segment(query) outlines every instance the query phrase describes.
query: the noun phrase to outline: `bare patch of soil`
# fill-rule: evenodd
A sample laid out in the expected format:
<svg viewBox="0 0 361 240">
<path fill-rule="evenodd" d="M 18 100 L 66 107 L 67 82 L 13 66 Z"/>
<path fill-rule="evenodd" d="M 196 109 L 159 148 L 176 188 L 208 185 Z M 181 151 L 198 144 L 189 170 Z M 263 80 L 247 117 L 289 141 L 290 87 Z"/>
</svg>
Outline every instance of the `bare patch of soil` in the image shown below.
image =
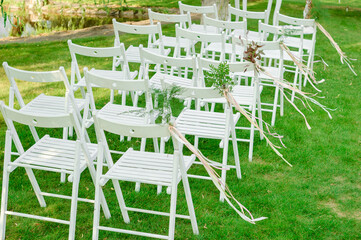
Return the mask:
<svg viewBox="0 0 361 240">
<path fill-rule="evenodd" d="M 99 36 L 110 36 L 114 35 L 114 33 L 112 24 L 106 24 L 108 25 L 96 26 L 83 29 L 73 30 L 60 31 L 49 33 L 42 34 L 28 37 L 9 37 L 0 39 L 0 44 L 15 43 L 31 43 L 45 41 L 61 41 L 70 39 L 90 37 Z M 126 22 L 127 24 L 138 25 L 150 25 L 149 20 L 143 20 L 145 21 L 130 22 Z"/>
</svg>

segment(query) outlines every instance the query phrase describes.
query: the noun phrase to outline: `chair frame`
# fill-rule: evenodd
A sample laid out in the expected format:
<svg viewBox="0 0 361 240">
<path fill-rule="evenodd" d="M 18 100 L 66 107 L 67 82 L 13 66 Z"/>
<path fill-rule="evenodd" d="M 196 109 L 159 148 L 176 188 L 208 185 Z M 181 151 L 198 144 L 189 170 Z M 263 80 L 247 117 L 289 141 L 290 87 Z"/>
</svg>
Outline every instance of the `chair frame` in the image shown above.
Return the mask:
<svg viewBox="0 0 361 240">
<path fill-rule="evenodd" d="M 24 113 L 6 106 L 1 100 L 0 102 L 0 109 L 8 128 L 6 133 L 2 191 L 2 195 L 0 219 L 0 235 L 1 239 L 5 239 L 6 223 L 6 216 L 11 215 L 65 224 L 69 225 L 69 239 L 74 239 L 76 222 L 77 202 L 81 201 L 93 203 L 96 201 L 77 197 L 81 172 L 87 167 L 95 185 L 96 172 L 84 137 L 84 129 L 80 127 L 79 119 L 73 112 L 66 114 L 47 116 L 43 114 L 39 115 L 29 114 Z M 45 141 L 50 141 L 54 139 L 46 135 L 35 143 L 32 147 L 25 151 L 21 143 L 13 122 L 34 127 L 53 128 L 64 128 L 72 126 L 77 134 L 77 141 L 57 139 L 57 149 L 61 150 L 60 146 L 66 143 L 68 148 L 72 143 L 75 149 L 74 156 L 73 170 L 63 169 L 59 164 L 63 161 L 59 158 L 51 164 L 45 164 L 40 161 L 39 164 L 33 163 L 20 162 L 26 157 L 28 152 L 32 152 L 38 145 Z M 18 167 L 24 167 L 26 171 L 33 189 L 41 207 L 46 207 L 44 196 L 54 197 L 71 200 L 70 221 L 17 212 L 7 210 L 8 199 L 9 179 L 10 174 Z M 53 193 L 42 192 L 32 170 L 34 169 L 58 173 L 69 174 L 68 180 L 72 183 L 72 197 Z M 106 218 L 111 216 L 102 191 L 98 195 Z M 13 141 L 17 149 L 18 153 L 12 153 L 11 148 Z M 84 156 L 85 162 L 81 168 L 80 161 L 81 152 Z M 11 155 L 18 155 L 17 160 L 11 161 Z M 50 151 L 51 147 L 46 149 Z"/>
<path fill-rule="evenodd" d="M 176 26 L 176 35 L 178 39 L 179 42 L 181 38 L 189 39 L 189 45 L 187 49 L 186 50 L 186 55 L 189 56 L 194 55 L 196 54 L 194 45 L 199 41 L 201 42 L 201 48 L 200 52 L 201 56 L 205 55 L 206 56 L 210 56 L 208 55 L 207 46 L 211 43 L 217 43 L 221 44 L 221 49 L 217 52 L 221 53 L 219 55 L 219 59 L 224 62 L 225 58 L 226 35 L 224 31 L 222 34 L 217 34 L 201 33 L 197 32 L 187 29 L 181 29 L 177 24 Z M 176 56 L 179 57 L 181 56 L 181 50 L 180 48 L 176 48 L 175 52 L 177 52 Z M 212 52 L 212 58 L 214 59 L 216 56 L 216 52 Z"/>
<path fill-rule="evenodd" d="M 183 58 L 175 57 L 171 57 L 159 55 L 148 50 L 140 46 L 140 52 L 142 61 L 142 65 L 145 70 L 145 78 L 150 79 L 149 82 L 152 87 L 155 88 L 161 89 L 161 82 L 158 82 L 158 80 L 153 80 L 155 77 L 159 78 L 167 79 L 173 83 L 180 86 L 190 86 L 188 85 L 197 86 L 198 75 L 196 57 L 187 57 Z M 156 74 L 149 78 L 149 63 L 156 64 Z M 188 69 L 192 69 L 193 75 L 191 80 L 187 77 L 190 70 Z M 173 80 L 168 76 L 174 76 L 175 78 Z M 174 80 L 179 81 L 180 82 L 174 82 Z M 163 72 L 161 72 L 163 68 Z"/>
<path fill-rule="evenodd" d="M 187 99 L 191 98 L 196 100 L 195 110 L 191 110 L 186 107 L 179 115 L 175 122 L 178 129 L 185 135 L 191 135 L 195 136 L 194 147 L 198 147 L 199 138 L 220 139 L 223 150 L 222 163 L 219 165 L 222 167 L 221 174 L 221 178 L 223 182 L 226 182 L 226 173 L 229 168 L 236 168 L 237 177 L 241 179 L 241 172 L 235 128 L 234 127 L 239 118 L 239 113 L 233 114 L 232 107 L 226 104 L 224 113 L 220 113 L 204 111 L 200 111 L 200 100 L 203 99 L 221 98 L 223 97 L 216 88 L 202 87 L 183 87 L 178 97 L 183 99 Z M 212 134 L 213 133 L 208 134 L 204 133 L 204 129 L 208 127 L 212 124 L 216 124 L 217 128 L 221 126 L 219 120 L 224 118 L 224 133 Z M 183 122 L 189 120 L 190 115 L 196 119 L 202 119 L 202 136 L 193 131 L 199 131 L 199 125 L 188 125 Z M 228 159 L 228 154 L 230 135 L 232 140 L 235 162 L 235 166 L 230 165 L 227 163 Z M 205 176 L 193 175 L 187 174 L 190 177 L 209 180 L 210 178 Z M 224 202 L 224 194 L 220 193 L 220 201 Z M 166 88 L 170 86 L 170 85 L 164 82 Z"/>
<path fill-rule="evenodd" d="M 124 74 L 124 79 L 132 79 L 137 75 L 137 71 L 133 72 L 130 72 L 128 62 L 126 57 L 125 52 L 124 44 L 119 44 L 118 46 L 101 48 L 99 47 L 91 47 L 83 46 L 76 44 L 72 43 L 72 41 L 68 39 L 68 44 L 72 60 L 71 69 L 71 85 L 75 91 L 80 88 L 83 98 L 85 98 L 85 92 L 84 88 L 85 84 L 79 86 L 79 83 L 85 78 L 81 74 L 77 60 L 76 55 L 81 55 L 86 57 L 107 58 L 113 58 L 112 70 L 95 70 L 98 71 L 102 71 L 104 75 L 108 75 L 114 73 L 120 73 Z M 116 60 L 122 58 L 121 68 L 122 66 L 122 71 L 116 71 L 117 63 L 116 65 Z M 110 98 L 110 102 L 113 102 L 114 98 L 114 93 L 115 92 L 111 91 Z"/>
<path fill-rule="evenodd" d="M 169 185 L 171 189 L 171 194 L 170 213 L 161 212 L 129 207 L 126 206 L 121 189 L 119 185 L 119 180 L 138 182 L 138 179 L 123 179 L 122 176 L 113 176 L 112 180 L 122 214 L 125 222 L 130 223 L 128 212 L 132 211 L 167 216 L 170 218 L 168 236 L 150 233 L 107 227 L 99 225 L 100 213 L 100 208 L 99 194 L 102 187 L 106 184 L 109 179 L 105 177 L 102 172 L 102 167 L 104 156 L 108 163 L 112 162 L 111 157 L 105 136 L 104 131 L 110 132 L 114 134 L 142 138 L 168 138 L 171 136 L 167 124 L 161 125 L 140 125 L 122 124 L 99 117 L 95 114 L 94 118 L 98 139 L 98 160 L 96 194 L 94 210 L 93 239 L 98 239 L 99 230 L 103 230 L 148 237 L 152 237 L 164 239 L 174 239 L 176 217 L 190 219 L 194 234 L 199 234 L 195 213 L 185 166 L 182 153 L 182 146 L 177 139 L 173 137 L 174 150 L 172 172 L 172 179 Z M 189 212 L 189 216 L 176 214 L 177 190 L 177 186 L 180 180 L 178 176 L 179 170 L 184 188 Z M 143 182 L 149 184 L 164 185 L 164 182 L 159 182 L 155 180 L 150 180 Z M 135 150 L 130 149 L 122 156 L 124 157 L 129 152 Z M 108 173 L 112 171 L 114 165 L 109 167 Z M 144 158 L 148 152 L 143 152 Z"/>
<path fill-rule="evenodd" d="M 39 113 L 49 113 L 49 109 L 54 115 L 54 113 L 69 112 L 71 108 L 74 109 L 75 114 L 81 119 L 80 110 L 84 108 L 85 102 L 80 99 L 75 99 L 74 95 L 73 90 L 70 86 L 67 76 L 63 67 L 60 67 L 59 70 L 51 71 L 45 71 L 39 72 L 22 70 L 14 68 L 9 66 L 7 62 L 3 62 L 3 66 L 8 79 L 10 83 L 9 96 L 9 107 L 14 108 L 15 100 L 16 99 L 20 107 L 20 110 L 28 106 L 38 108 L 35 110 Z M 15 79 L 28 82 L 47 83 L 63 82 L 65 87 L 65 93 L 63 111 L 59 109 L 60 105 L 48 98 L 59 98 L 54 96 L 48 96 L 44 94 L 39 95 L 29 103 L 25 104 L 18 87 Z M 71 137 L 73 134 L 72 128 L 66 129 L 68 128 L 64 128 L 63 135 L 64 139 L 68 138 L 68 133 Z M 39 141 L 39 137 L 35 128 L 31 126 L 29 126 L 34 139 Z M 47 109 L 46 106 L 38 106 L 38 100 L 42 105 L 44 100 L 48 101 L 53 104 L 50 104 Z M 60 98 L 56 100 L 59 102 Z"/>
</svg>

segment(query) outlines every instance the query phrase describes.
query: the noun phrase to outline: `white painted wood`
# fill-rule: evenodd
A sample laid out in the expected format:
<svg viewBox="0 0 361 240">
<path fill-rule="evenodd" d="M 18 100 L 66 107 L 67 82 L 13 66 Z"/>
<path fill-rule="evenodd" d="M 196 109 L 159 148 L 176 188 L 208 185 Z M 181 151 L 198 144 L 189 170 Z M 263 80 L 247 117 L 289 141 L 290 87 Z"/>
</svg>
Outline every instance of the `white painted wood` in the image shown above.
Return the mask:
<svg viewBox="0 0 361 240">
<path fill-rule="evenodd" d="M 148 35 L 148 41 L 147 48 L 151 48 L 159 54 L 164 55 L 168 55 L 171 49 L 165 50 L 164 47 L 163 40 L 163 36 L 160 21 L 155 25 L 142 25 L 144 26 L 136 25 L 132 25 L 118 22 L 113 18 L 113 24 L 115 35 L 115 46 L 121 45 L 119 34 L 123 33 L 141 35 Z M 138 47 L 132 45 L 127 48 L 125 52 L 126 57 L 129 62 L 134 62 L 139 63 L 141 62 L 139 54 L 139 47 Z"/>
<path fill-rule="evenodd" d="M 188 56 L 197 54 L 196 53 L 194 45 L 198 42 L 201 42 L 201 49 L 199 53 L 202 56 L 209 56 L 211 53 L 213 60 L 217 54 L 221 61 L 225 60 L 226 33 L 224 32 L 220 34 L 214 33 L 208 33 L 186 29 L 181 29 L 176 24 L 176 36 L 179 40 L 182 39 L 188 39 L 190 44 L 186 50 Z M 220 47 L 212 52 L 206 48 L 212 43 L 218 43 Z M 180 49 L 177 49 L 177 56 L 180 57 Z"/>
<path fill-rule="evenodd" d="M 287 46 L 294 47 L 298 47 L 301 45 L 307 51 L 304 57 L 307 58 L 307 67 L 312 70 L 313 66 L 315 52 L 316 38 L 317 28 L 316 23 L 314 19 L 307 19 L 291 17 L 284 15 L 279 13 L 279 11 L 275 11 L 274 18 L 274 25 L 279 26 L 277 25 L 285 24 L 289 26 L 303 26 L 304 30 L 304 36 L 310 35 L 311 39 L 302 38 L 293 36 L 285 37 L 284 41 Z M 303 86 L 306 86 L 307 80 L 304 76 Z"/>
<path fill-rule="evenodd" d="M 184 14 L 167 14 L 155 12 L 150 9 L 148 9 L 148 14 L 151 26 L 156 24 L 156 22 L 175 23 L 176 23 L 182 28 L 187 28 L 191 26 L 191 18 L 190 13 Z M 171 37 L 163 35 L 162 40 L 164 47 L 176 47 L 176 37 Z M 180 44 L 182 48 L 184 48 L 188 45 L 187 41 L 181 41 Z M 157 47 L 160 43 L 158 38 L 154 43 Z"/>
<path fill-rule="evenodd" d="M 260 20 L 265 23 L 268 23 L 269 11 L 268 13 L 266 9 L 264 12 L 258 12 L 243 10 L 238 9 L 233 7 L 229 5 L 228 10 L 228 21 L 232 21 L 234 17 L 236 22 L 243 20 L 241 21 L 247 21 L 247 19 Z M 247 31 L 245 36 L 245 33 L 243 29 L 241 30 L 234 30 L 233 33 L 235 36 L 240 37 L 246 38 L 250 40 L 259 40 L 259 35 L 257 31 Z"/>
<path fill-rule="evenodd" d="M 61 67 L 56 71 L 38 72 L 21 70 L 11 67 L 4 61 L 3 66 L 10 83 L 9 107 L 14 109 L 14 100 L 16 99 L 20 106 L 20 110 L 31 114 L 35 113 L 53 115 L 58 115 L 66 113 L 73 110 L 79 118 L 80 116 L 79 111 L 84 108 L 84 101 L 80 99 L 75 99 L 72 90 L 69 86 L 68 80 L 63 67 Z M 17 86 L 16 80 L 32 82 L 42 82 L 47 83 L 63 81 L 65 86 L 65 97 L 46 96 L 43 93 L 27 104 L 25 104 Z M 29 126 L 34 139 L 37 141 L 39 138 L 34 126 Z M 63 132 L 66 133 L 66 128 Z M 16 143 L 17 147 L 20 145 Z M 64 137 L 66 137 L 65 133 Z"/>
<path fill-rule="evenodd" d="M 156 73 L 150 78 L 149 83 L 152 88 L 161 89 L 161 81 L 163 80 L 169 83 L 174 84 L 180 86 L 195 86 L 197 78 L 197 63 L 195 57 L 183 57 L 185 58 L 163 56 L 143 48 L 141 44 L 140 49 L 140 54 L 142 65 L 145 69 L 144 76 L 146 79 L 150 76 L 149 69 L 146 65 L 148 63 L 156 64 Z"/>
<path fill-rule="evenodd" d="M 122 233 L 166 239 L 173 239 L 174 235 L 175 217 L 191 219 L 194 233 L 198 233 L 193 206 L 191 203 L 191 196 L 189 188 L 185 188 L 188 205 L 190 209 L 191 216 L 177 215 L 176 211 L 177 187 L 180 180 L 184 181 L 187 177 L 186 172 L 195 160 L 195 156 L 187 156 L 183 159 L 177 143 L 177 139 L 173 139 L 174 145 L 174 154 L 167 154 L 156 152 L 137 151 L 130 148 L 123 154 L 114 165 L 112 161 L 104 131 L 127 136 L 142 138 L 170 137 L 169 125 L 146 125 L 126 124 L 119 121 L 110 121 L 102 117 L 95 114 L 94 119 L 95 126 L 98 138 L 98 145 L 102 150 L 99 149 L 97 163 L 98 164 L 95 207 L 94 212 L 93 239 L 98 239 L 99 230 L 113 231 Z M 134 211 L 165 216 L 170 216 L 169 231 L 168 236 L 122 229 L 100 226 L 98 221 L 99 217 L 99 190 L 110 180 L 112 180 L 122 214 L 125 222 L 129 222 L 128 211 Z M 127 181 L 134 182 L 138 184 L 152 184 L 160 186 L 171 186 L 172 193 L 171 200 L 171 208 L 170 213 L 166 213 L 145 209 L 139 209 L 128 207 L 125 204 L 121 189 L 119 185 L 119 181 Z M 110 169 L 104 174 L 102 174 L 103 156 L 110 159 L 106 161 Z M 184 164 L 183 171 L 180 167 L 180 160 Z"/>
<path fill-rule="evenodd" d="M 95 170 L 93 163 L 97 153 L 97 145 L 85 142 L 85 137 L 80 129 L 80 124 L 75 113 L 71 113 L 51 116 L 47 116 L 42 114 L 32 114 L 22 112 L 8 107 L 1 101 L 0 108 L 8 128 L 7 132 L 3 183 L 0 219 L 0 233 L 3 239 L 5 237 L 6 221 L 6 215 L 13 215 L 60 223 L 69 225 L 69 239 L 75 239 L 76 213 L 76 209 L 78 198 L 78 192 L 80 173 L 88 167 L 91 176 L 95 177 Z M 46 207 L 44 196 L 58 197 L 72 200 L 70 212 L 70 221 L 51 218 L 24 213 L 7 211 L 6 207 L 8 199 L 8 189 L 9 173 L 18 167 L 24 167 L 26 171 L 35 193 L 41 206 Z M 54 128 L 73 127 L 77 135 L 77 141 L 52 138 L 47 135 L 40 139 L 32 146 L 24 152 L 20 142 L 19 155 L 14 161 L 10 160 L 12 140 L 17 141 L 13 136 L 17 136 L 16 130 L 13 126 L 13 122 L 33 126 L 49 128 Z M 70 174 L 69 180 L 73 182 L 72 197 L 42 192 L 33 173 L 32 169 L 55 172 L 60 172 Z M 110 218 L 110 214 L 103 193 L 100 192 L 100 200 L 105 216 Z"/>
</svg>

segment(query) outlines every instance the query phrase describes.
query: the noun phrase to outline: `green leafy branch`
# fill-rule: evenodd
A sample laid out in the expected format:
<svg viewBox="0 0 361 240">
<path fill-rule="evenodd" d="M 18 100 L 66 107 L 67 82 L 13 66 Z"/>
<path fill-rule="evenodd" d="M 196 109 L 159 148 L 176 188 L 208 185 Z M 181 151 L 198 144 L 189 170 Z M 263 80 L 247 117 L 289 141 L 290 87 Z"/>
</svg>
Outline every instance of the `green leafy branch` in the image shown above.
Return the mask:
<svg viewBox="0 0 361 240">
<path fill-rule="evenodd" d="M 229 66 L 227 62 L 223 62 L 219 64 L 218 68 L 212 65 L 210 65 L 210 71 L 204 73 L 205 81 L 207 85 L 209 85 L 213 86 L 218 89 L 221 94 L 226 90 L 232 91 L 232 89 L 235 84 L 235 83 L 234 79 L 230 77 L 229 72 Z"/>
</svg>

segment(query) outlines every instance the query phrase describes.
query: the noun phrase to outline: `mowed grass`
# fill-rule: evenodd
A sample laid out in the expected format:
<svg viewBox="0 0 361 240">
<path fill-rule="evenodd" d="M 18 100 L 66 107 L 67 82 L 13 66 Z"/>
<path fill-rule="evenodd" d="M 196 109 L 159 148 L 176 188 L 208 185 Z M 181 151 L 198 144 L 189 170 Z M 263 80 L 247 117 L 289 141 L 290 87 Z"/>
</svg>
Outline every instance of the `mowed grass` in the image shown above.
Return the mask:
<svg viewBox="0 0 361 240">
<path fill-rule="evenodd" d="M 312 127 L 308 131 L 301 116 L 286 102 L 285 116 L 277 118 L 275 130 L 283 135 L 287 149 L 282 150 L 286 159 L 293 164 L 292 168 L 283 163 L 266 145 L 265 141 L 261 141 L 256 137 L 253 163 L 247 161 L 248 145 L 239 143 L 239 147 L 243 179 L 238 181 L 234 170 L 229 172 L 227 182 L 237 199 L 249 209 L 255 217 L 265 216 L 269 218 L 254 225 L 244 222 L 227 204 L 218 202 L 219 194 L 211 182 L 194 179 L 189 179 L 200 233 L 198 237 L 192 234 L 190 222 L 185 220 L 177 220 L 175 239 L 361 239 L 361 196 L 360 171 L 361 153 L 361 108 L 360 93 L 361 85 L 359 77 L 353 76 L 346 66 L 340 64 L 339 57 L 326 38 L 319 32 L 317 40 L 317 53 L 330 65 L 325 71 L 320 63 L 315 65 L 318 79 L 327 79 L 319 87 L 323 92 L 319 95 L 326 96 L 320 102 L 335 110 L 332 114 L 332 121 L 320 108 L 314 107 L 315 112 L 303 109 Z M 66 42 L 45 42 L 30 44 L 9 44 L 0 46 L 0 62 L 7 61 L 12 67 L 29 70 L 53 70 L 63 65 L 70 76 L 70 56 Z M 10 176 L 9 209 L 64 219 L 69 218 L 70 201 L 46 198 L 48 208 L 40 208 L 24 170 L 18 168 Z M 328 10 L 329 17 L 320 19 L 321 24 L 331 33 L 342 48 L 351 58 L 360 58 L 361 38 L 361 24 L 359 12 L 346 12 L 342 10 Z M 7 221 L 7 239 L 67 239 L 68 228 L 64 225 L 8 216 Z M 112 219 L 106 220 L 102 215 L 101 224 L 166 234 L 168 227 L 168 219 L 164 217 L 130 213 L 131 223 L 128 225 L 123 222 L 111 184 L 107 184 L 105 191 L 112 215 Z M 142 186 L 140 193 L 134 192 L 134 184 L 121 183 L 126 202 L 129 206 L 168 211 L 169 207 L 169 196 L 163 192 L 157 196 L 155 186 Z M 87 203 L 78 203 L 76 239 L 91 239 L 93 206 Z M 61 84 L 33 84 L 19 83 L 19 87 L 26 103 L 42 92 L 51 95 L 63 95 L 64 89 Z M 60 175 L 35 171 L 40 187 L 45 191 L 71 194 L 71 183 L 60 183 Z M 205 156 L 217 161 L 221 160 L 222 150 L 218 148 L 219 141 L 202 140 L 200 147 Z M 95 37 L 83 39 L 74 39 L 75 43 L 91 46 L 113 46 L 113 37 Z M 79 196 L 93 198 L 94 190 L 87 171 L 82 174 Z M 289 3 L 282 5 L 282 13 L 302 17 L 303 4 Z M 8 102 L 9 83 L 2 68 L 0 68 L 0 99 Z M 107 232 L 100 232 L 100 239 L 142 239 L 137 237 Z M 28 128 L 18 126 L 25 147 L 29 147 L 33 142 Z M 0 159 L 3 159 L 4 142 L 6 127 L 4 121 L 0 117 Z M 178 213 L 186 214 L 186 203 L 181 185 L 178 192 Z M 123 35 L 122 40 L 127 45 L 145 43 L 146 38 Z M 110 67 L 110 63 L 99 61 L 86 62 L 83 58 L 82 66 L 102 68 Z M 139 147 L 139 143 L 135 141 L 121 143 L 114 136 L 112 145 L 125 149 L 130 146 Z M 100 105 L 107 101 L 108 92 L 97 91 L 96 95 Z M 48 134 L 60 136 L 62 131 L 39 130 L 40 135 Z M 251 8 L 259 11 L 265 8 L 265 3 L 253 4 Z M 173 34 L 174 30 L 170 26 L 166 26 L 163 34 Z M 356 70 L 360 75 L 360 61 L 353 62 Z M 94 128 L 88 130 L 93 142 L 95 142 Z M 265 120 L 269 122 L 271 116 L 265 112 Z M 198 166 L 194 171 L 201 173 L 202 169 Z M 313 90 L 307 87 L 308 92 Z"/>
</svg>

